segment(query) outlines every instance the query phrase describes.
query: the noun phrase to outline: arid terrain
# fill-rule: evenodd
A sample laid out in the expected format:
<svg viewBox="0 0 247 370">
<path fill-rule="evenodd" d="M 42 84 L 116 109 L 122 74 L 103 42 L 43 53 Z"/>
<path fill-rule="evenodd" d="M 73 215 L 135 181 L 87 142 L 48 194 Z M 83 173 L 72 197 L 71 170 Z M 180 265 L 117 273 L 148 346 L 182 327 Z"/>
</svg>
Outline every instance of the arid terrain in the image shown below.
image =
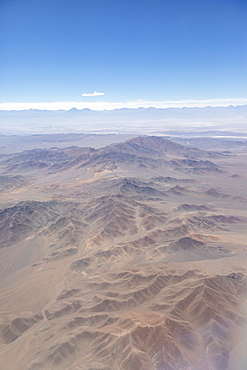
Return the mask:
<svg viewBox="0 0 247 370">
<path fill-rule="evenodd" d="M 39 146 L 18 152 L 14 146 L 11 151 L 7 139 L 0 161 L 0 370 L 216 370 L 246 370 L 247 314 L 247 145 L 235 142 L 234 148 L 213 145 L 211 140 L 208 150 L 205 137 L 201 149 L 179 144 L 162 137 L 146 136 L 108 144 L 106 137 L 103 145 L 79 147 L 59 144 L 43 149 Z"/>
</svg>

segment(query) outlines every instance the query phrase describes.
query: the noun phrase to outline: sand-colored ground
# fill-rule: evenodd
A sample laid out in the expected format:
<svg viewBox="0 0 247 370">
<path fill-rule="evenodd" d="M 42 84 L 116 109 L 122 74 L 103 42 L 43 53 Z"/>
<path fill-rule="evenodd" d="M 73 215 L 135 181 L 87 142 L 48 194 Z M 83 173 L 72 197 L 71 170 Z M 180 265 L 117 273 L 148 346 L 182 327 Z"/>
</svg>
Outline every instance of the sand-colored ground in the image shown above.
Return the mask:
<svg viewBox="0 0 247 370">
<path fill-rule="evenodd" d="M 247 218 L 247 159 L 245 154 L 212 152 L 186 148 L 163 139 L 152 137 L 131 140 L 95 150 L 77 148 L 33 151 L 1 157 L 0 226 L 1 237 L 0 262 L 0 368 L 11 370 L 65 369 L 70 370 L 138 370 L 243 370 L 246 363 L 246 349 L 247 308 L 246 304 L 247 260 L 246 232 Z"/>
</svg>

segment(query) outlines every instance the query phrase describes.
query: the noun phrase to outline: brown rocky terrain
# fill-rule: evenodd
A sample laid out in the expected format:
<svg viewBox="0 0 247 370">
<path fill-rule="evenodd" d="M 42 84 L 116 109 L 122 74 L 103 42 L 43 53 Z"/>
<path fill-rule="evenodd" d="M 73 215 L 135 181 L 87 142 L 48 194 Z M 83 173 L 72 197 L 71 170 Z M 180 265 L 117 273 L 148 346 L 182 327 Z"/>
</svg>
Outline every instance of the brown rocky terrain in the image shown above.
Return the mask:
<svg viewBox="0 0 247 370">
<path fill-rule="evenodd" d="M 244 370 L 247 321 L 247 248 L 246 244 L 247 202 L 246 186 L 247 176 L 247 158 L 244 152 L 234 155 L 185 147 L 161 137 L 140 137 L 98 148 L 33 149 L 0 157 L 0 368 L 11 370 L 80 370 Z"/>
</svg>

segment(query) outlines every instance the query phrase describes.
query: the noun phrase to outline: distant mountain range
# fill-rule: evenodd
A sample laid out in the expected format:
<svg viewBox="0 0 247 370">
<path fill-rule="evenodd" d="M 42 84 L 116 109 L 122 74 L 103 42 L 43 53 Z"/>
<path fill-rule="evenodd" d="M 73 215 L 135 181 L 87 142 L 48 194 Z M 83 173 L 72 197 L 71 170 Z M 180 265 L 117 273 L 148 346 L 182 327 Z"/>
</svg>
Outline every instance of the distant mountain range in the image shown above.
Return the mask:
<svg viewBox="0 0 247 370">
<path fill-rule="evenodd" d="M 38 110 L 34 109 L 18 111 L 0 111 L 0 117 L 1 123 L 0 130 L 0 134 L 25 134 L 73 132 L 84 133 L 133 133 L 137 134 L 144 133 L 148 134 L 155 133 L 163 133 L 169 130 L 178 130 L 191 128 L 197 130 L 213 129 L 216 130 L 239 130 L 246 133 L 247 111 L 247 105 L 242 106 L 191 108 L 168 108 L 164 109 L 150 108 L 143 108 L 131 109 L 127 108 L 111 110 L 95 111 L 86 108 L 81 110 L 74 108 L 67 111 L 63 110 Z"/>
</svg>

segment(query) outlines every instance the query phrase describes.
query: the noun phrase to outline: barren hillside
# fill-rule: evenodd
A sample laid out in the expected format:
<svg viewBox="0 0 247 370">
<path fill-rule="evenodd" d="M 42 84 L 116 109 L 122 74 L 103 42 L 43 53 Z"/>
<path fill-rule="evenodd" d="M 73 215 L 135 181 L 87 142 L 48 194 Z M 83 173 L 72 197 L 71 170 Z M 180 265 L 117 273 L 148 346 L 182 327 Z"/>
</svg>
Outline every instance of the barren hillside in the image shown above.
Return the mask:
<svg viewBox="0 0 247 370">
<path fill-rule="evenodd" d="M 152 136 L 132 139 L 100 148 L 35 149 L 0 156 L 0 361 L 2 369 L 15 370 L 183 370 L 243 370 L 247 323 L 247 270 L 246 226 L 247 222 L 247 159 L 244 151 L 238 154 L 189 148 L 166 139 Z"/>
</svg>

